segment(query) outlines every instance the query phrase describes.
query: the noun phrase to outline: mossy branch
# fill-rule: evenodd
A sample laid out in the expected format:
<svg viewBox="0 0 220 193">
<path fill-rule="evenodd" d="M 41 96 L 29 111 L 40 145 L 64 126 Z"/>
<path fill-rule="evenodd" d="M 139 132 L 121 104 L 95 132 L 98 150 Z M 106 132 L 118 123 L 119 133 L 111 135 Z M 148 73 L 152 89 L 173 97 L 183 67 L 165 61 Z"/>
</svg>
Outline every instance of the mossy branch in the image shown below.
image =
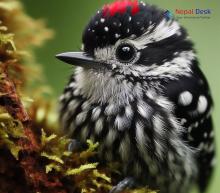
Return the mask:
<svg viewBox="0 0 220 193">
<path fill-rule="evenodd" d="M 96 155 L 96 150 L 98 147 L 98 143 L 94 144 L 88 140 L 88 149 L 81 152 L 69 152 L 67 147 L 70 141 L 67 137 L 61 135 L 58 131 L 59 126 L 57 122 L 57 117 L 54 103 L 42 97 L 44 92 L 50 92 L 50 86 L 38 79 L 43 75 L 40 69 L 40 65 L 36 63 L 32 48 L 35 46 L 40 46 L 44 41 L 52 36 L 53 32 L 47 29 L 42 20 L 35 20 L 25 14 L 20 2 L 16 0 L 0 0 L 0 192 L 6 192 L 27 193 L 31 192 L 52 193 L 79 193 L 108 193 L 116 181 L 115 176 L 119 176 L 121 172 L 118 172 L 117 163 L 109 163 L 113 167 L 104 166 L 100 166 L 99 163 L 92 163 L 88 160 Z M 134 193 L 156 193 L 146 188 L 136 190 L 128 190 L 125 192 Z M 33 84 L 34 88 L 38 92 L 33 92 Z M 38 82 L 37 87 L 34 83 Z"/>
</svg>

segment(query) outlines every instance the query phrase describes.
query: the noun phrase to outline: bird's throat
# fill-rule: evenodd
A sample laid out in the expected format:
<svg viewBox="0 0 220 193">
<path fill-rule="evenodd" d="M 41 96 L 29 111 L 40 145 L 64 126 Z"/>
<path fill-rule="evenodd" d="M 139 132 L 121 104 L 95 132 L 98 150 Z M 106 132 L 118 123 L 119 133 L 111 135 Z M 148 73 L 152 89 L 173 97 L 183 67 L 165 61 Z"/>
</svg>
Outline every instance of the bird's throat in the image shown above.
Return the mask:
<svg viewBox="0 0 220 193">
<path fill-rule="evenodd" d="M 75 89 L 84 97 L 88 99 L 92 103 L 99 103 L 103 104 L 108 103 L 112 103 L 117 105 L 121 105 L 130 103 L 132 101 L 137 97 L 141 97 L 141 96 L 143 92 L 143 88 L 138 84 L 134 84 L 119 76 L 118 77 L 114 76 L 113 76 L 112 72 L 101 72 L 89 70 L 86 70 L 82 68 L 77 68 L 75 72 L 76 87 Z"/>
</svg>

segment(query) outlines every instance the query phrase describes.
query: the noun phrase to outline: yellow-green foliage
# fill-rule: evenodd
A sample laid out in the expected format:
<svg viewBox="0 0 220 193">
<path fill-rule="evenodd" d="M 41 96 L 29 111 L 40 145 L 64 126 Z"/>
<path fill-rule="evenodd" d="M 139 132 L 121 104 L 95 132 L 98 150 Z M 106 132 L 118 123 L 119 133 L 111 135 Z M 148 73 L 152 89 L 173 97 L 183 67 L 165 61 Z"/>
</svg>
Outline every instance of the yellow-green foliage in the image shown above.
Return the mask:
<svg viewBox="0 0 220 193">
<path fill-rule="evenodd" d="M 77 186 L 79 186 L 82 192 L 97 192 L 97 188 L 102 189 L 107 191 L 111 189 L 111 179 L 104 173 L 102 173 L 97 169 L 98 163 L 92 163 L 88 162 L 88 159 L 96 154 L 95 150 L 98 146 L 98 143 L 93 143 L 89 140 L 87 140 L 88 147 L 86 150 L 79 152 L 73 152 L 67 151 L 67 147 L 70 141 L 70 140 L 65 137 L 61 137 L 55 134 L 47 135 L 42 128 L 41 141 L 41 156 L 42 156 L 48 159 L 48 163 L 45 167 L 46 174 L 54 171 L 59 173 L 64 176 L 72 176 L 74 180 L 78 179 L 77 182 Z M 86 174 L 86 178 L 82 177 Z M 87 187 L 86 184 L 90 184 Z"/>
<path fill-rule="evenodd" d="M 24 137 L 23 127 L 21 123 L 19 121 L 12 119 L 12 117 L 7 113 L 0 109 L 0 147 L 4 147 L 10 150 L 10 151 L 15 158 L 18 159 L 18 154 L 21 149 L 15 142 L 18 139 L 22 137 Z"/>
</svg>

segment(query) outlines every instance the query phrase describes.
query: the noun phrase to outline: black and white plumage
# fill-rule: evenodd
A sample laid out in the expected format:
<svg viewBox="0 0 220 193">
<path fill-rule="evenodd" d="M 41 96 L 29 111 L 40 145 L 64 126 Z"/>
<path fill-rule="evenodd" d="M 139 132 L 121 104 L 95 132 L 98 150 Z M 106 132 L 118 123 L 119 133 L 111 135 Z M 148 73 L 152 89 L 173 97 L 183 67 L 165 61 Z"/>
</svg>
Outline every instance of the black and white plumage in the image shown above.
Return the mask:
<svg viewBox="0 0 220 193">
<path fill-rule="evenodd" d="M 87 138 L 99 142 L 99 162 L 117 161 L 121 163 L 121 169 L 125 180 L 113 188 L 112 192 L 119 192 L 131 184 L 146 185 L 152 188 L 159 189 L 161 193 L 187 193 L 193 184 L 198 184 L 201 192 L 205 191 L 213 169 L 215 158 L 214 136 L 211 117 L 212 100 L 207 82 L 200 69 L 193 45 L 186 32 L 173 18 L 167 18 L 162 10 L 141 2 L 125 0 L 115 2 L 102 8 L 91 20 L 85 29 L 83 36 L 83 52 L 68 52 L 57 55 L 58 58 L 68 63 L 79 66 L 75 70 L 60 99 L 60 120 L 64 131 L 81 142 L 85 142 Z"/>
</svg>

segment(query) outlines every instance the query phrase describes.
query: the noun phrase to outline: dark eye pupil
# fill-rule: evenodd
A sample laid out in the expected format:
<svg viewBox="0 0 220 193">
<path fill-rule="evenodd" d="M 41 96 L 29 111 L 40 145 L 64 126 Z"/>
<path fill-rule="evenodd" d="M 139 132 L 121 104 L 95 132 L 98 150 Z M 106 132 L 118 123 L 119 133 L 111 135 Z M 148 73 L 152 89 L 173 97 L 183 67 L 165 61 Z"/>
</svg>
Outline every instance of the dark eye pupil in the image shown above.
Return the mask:
<svg viewBox="0 0 220 193">
<path fill-rule="evenodd" d="M 116 53 L 118 61 L 119 59 L 122 62 L 131 62 L 132 60 L 133 58 L 134 60 L 135 55 L 135 51 L 134 47 L 128 44 L 124 44 L 122 45 L 121 45 L 118 47 Z"/>
</svg>

